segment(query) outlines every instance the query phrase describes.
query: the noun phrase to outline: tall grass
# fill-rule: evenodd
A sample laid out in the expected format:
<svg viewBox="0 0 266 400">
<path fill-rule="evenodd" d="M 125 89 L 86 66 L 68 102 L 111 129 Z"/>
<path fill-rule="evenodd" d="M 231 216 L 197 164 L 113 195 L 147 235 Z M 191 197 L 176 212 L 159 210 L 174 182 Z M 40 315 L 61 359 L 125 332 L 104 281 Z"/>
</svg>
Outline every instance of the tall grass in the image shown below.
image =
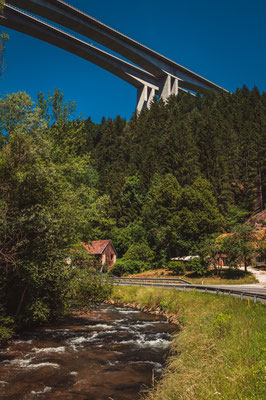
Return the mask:
<svg viewBox="0 0 266 400">
<path fill-rule="evenodd" d="M 118 302 L 134 302 L 140 305 L 156 308 L 160 307 L 170 315 L 176 314 L 182 327 L 181 331 L 174 335 L 172 342 L 172 355 L 169 359 L 165 374 L 153 389 L 143 395 L 143 398 L 151 400 L 203 400 L 212 399 L 235 400 L 266 400 L 266 395 L 264 383 L 265 369 L 265 334 L 264 317 L 265 305 L 251 303 L 249 308 L 247 302 L 227 296 L 216 296 L 209 294 L 187 292 L 187 293 L 171 290 L 137 287 L 116 287 L 112 298 Z"/>
</svg>

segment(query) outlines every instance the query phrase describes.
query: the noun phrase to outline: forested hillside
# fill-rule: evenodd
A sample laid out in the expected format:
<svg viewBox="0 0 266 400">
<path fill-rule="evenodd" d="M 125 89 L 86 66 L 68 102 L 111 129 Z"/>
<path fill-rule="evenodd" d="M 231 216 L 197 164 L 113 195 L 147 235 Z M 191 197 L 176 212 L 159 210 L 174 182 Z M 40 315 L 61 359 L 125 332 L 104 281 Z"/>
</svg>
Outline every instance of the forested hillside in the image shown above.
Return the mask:
<svg viewBox="0 0 266 400">
<path fill-rule="evenodd" d="M 128 251 L 146 254 L 141 258 L 155 257 L 157 264 L 166 261 L 169 257 L 191 253 L 204 246 L 211 234 L 231 230 L 235 224 L 244 221 L 251 213 L 263 210 L 266 197 L 265 157 L 266 151 L 266 94 L 261 94 L 255 87 L 252 91 L 244 87 L 234 94 L 210 93 L 205 97 L 186 95 L 171 97 L 167 103 L 154 102 L 150 110 L 144 111 L 127 122 L 118 116 L 115 120 L 104 120 L 98 125 L 89 120 L 75 120 L 60 122 L 60 118 L 50 129 L 50 134 L 62 148 L 80 157 L 90 155 L 91 164 L 97 176 L 96 186 L 99 196 L 96 218 L 89 236 L 94 239 L 112 238 L 120 257 Z M 39 105 L 46 120 L 48 110 L 46 102 L 41 95 Z"/>
<path fill-rule="evenodd" d="M 205 251 L 211 238 L 231 229 L 254 212 L 263 210 L 266 197 L 266 93 L 262 94 L 255 88 L 251 91 L 245 87 L 234 94 L 210 93 L 204 97 L 181 94 L 170 98 L 167 103 L 155 101 L 150 108 L 127 122 L 118 116 L 115 120 L 102 120 L 101 124 L 92 123 L 91 119 L 75 118 L 75 103 L 66 103 L 58 90 L 46 97 L 41 92 L 35 105 L 25 93 L 13 94 L 0 98 L 0 243 L 0 283 L 1 289 L 0 310 L 8 315 L 23 316 L 24 321 L 43 320 L 64 307 L 69 278 L 66 272 L 65 259 L 70 256 L 74 245 L 82 240 L 112 239 L 119 256 L 155 267 L 163 266 L 171 257 Z"/>
</svg>

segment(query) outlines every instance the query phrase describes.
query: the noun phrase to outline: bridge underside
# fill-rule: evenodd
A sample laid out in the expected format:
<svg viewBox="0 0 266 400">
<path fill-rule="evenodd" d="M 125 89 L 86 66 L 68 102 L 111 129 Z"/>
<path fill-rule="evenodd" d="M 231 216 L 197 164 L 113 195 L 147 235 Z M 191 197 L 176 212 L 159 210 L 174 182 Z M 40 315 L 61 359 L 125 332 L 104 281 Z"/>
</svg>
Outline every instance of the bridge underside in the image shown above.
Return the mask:
<svg viewBox="0 0 266 400">
<path fill-rule="evenodd" d="M 137 88 L 137 113 L 144 108 L 149 107 L 155 95 L 165 100 L 171 95 L 177 95 L 179 91 L 190 91 L 204 94 L 208 89 L 220 90 L 224 89 L 148 48 L 105 25 L 60 0 L 8 0 L 5 6 L 3 16 L 0 16 L 0 24 L 29 35 L 59 47 L 91 62 L 110 72 Z M 24 12 L 22 9 L 56 23 L 97 42 L 131 61 L 136 65 L 127 62 L 65 32 L 50 24 Z"/>
</svg>

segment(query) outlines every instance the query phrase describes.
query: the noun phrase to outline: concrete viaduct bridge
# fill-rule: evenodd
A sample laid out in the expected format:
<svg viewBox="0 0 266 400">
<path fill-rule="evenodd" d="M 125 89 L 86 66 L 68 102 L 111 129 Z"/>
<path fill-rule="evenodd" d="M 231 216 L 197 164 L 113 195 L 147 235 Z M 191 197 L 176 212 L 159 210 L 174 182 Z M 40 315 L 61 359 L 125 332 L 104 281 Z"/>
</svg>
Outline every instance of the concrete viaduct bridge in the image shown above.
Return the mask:
<svg viewBox="0 0 266 400">
<path fill-rule="evenodd" d="M 165 100 L 172 94 L 177 95 L 179 91 L 192 92 L 203 94 L 209 89 L 220 91 L 224 89 L 184 67 L 111 28 L 61 0 L 7 0 L 5 6 L 3 14 L 0 18 L 0 24 L 54 45 L 89 61 L 110 72 L 137 88 L 137 113 L 149 106 L 155 95 Z M 124 57 L 133 63 L 125 61 L 82 40 L 36 17 L 41 17 L 54 23 L 63 26 L 96 42 Z"/>
</svg>

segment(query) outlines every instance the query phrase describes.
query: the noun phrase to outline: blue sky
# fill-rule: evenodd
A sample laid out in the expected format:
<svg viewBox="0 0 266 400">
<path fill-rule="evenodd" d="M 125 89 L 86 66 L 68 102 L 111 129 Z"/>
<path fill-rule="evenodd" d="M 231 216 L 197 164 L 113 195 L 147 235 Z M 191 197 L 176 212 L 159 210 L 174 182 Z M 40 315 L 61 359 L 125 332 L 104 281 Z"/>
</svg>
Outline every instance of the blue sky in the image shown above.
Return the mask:
<svg viewBox="0 0 266 400">
<path fill-rule="evenodd" d="M 261 92 L 266 91 L 266 0 L 224 0 L 220 2 L 213 0 L 191 0 L 186 2 L 175 0 L 152 0 L 141 1 L 103 0 L 95 2 L 84 0 L 65 0 L 74 6 L 121 32 L 225 88 L 232 92 L 245 83 L 249 88 L 257 86 Z M 0 78 L 0 95 L 21 90 L 26 91 L 35 101 L 38 91 L 46 93 L 58 88 L 64 93 L 66 100 L 77 101 L 77 115 L 90 116 L 94 122 L 100 121 L 102 116 L 114 118 L 117 114 L 129 119 L 134 111 L 136 104 L 136 89 L 111 74 L 88 62 L 53 46 L 14 31 L 2 28 L 11 36 L 6 49 L 6 70 Z"/>
</svg>

